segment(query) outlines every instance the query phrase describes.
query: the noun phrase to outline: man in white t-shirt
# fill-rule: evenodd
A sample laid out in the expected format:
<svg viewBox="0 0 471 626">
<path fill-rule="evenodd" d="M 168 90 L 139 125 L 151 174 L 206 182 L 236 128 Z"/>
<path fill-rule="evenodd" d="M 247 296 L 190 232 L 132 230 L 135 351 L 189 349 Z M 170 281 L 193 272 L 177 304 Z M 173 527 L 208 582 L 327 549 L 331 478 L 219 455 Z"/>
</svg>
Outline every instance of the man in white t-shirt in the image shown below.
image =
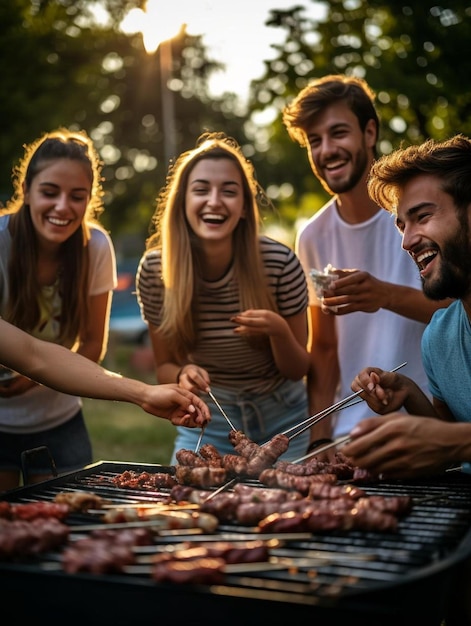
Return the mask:
<svg viewBox="0 0 471 626">
<path fill-rule="evenodd" d="M 416 265 L 406 252 L 401 250 L 401 236 L 396 227 L 393 217 L 370 199 L 366 183 L 371 166 L 375 158 L 379 129 L 379 120 L 374 104 L 375 94 L 363 79 L 341 75 L 330 75 L 309 83 L 283 111 L 283 121 L 291 138 L 306 148 L 313 172 L 333 198 L 297 232 L 296 250 L 308 277 L 310 292 L 310 344 L 311 364 L 308 380 L 310 411 L 313 415 L 351 394 L 351 384 L 357 373 L 365 366 L 373 364 L 387 370 L 407 362 L 402 372 L 412 378 L 429 395 L 426 376 L 422 366 L 420 344 L 423 331 L 436 309 L 448 306 L 451 300 L 429 301 L 423 293 Z M 360 402 L 320 421 L 311 430 L 310 451 L 330 439 L 348 433 L 357 422 L 372 414 L 366 402 Z M 322 271 L 330 264 L 338 277 L 321 298 L 317 297 L 309 276 L 311 268 Z"/>
</svg>

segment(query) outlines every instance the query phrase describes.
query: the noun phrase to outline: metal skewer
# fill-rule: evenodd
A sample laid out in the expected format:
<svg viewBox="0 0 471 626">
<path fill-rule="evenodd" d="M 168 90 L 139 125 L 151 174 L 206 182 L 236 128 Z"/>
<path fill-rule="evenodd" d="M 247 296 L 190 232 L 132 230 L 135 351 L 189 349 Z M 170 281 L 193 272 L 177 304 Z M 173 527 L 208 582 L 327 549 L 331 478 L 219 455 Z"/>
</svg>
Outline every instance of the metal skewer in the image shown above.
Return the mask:
<svg viewBox="0 0 471 626">
<path fill-rule="evenodd" d="M 198 439 L 196 444 L 194 452 L 197 453 L 200 447 L 205 430 L 205 426 L 204 425 L 201 429 L 201 431 Z"/>
<path fill-rule="evenodd" d="M 219 410 L 228 423 L 231 429 L 235 431 L 237 430 L 234 426 L 225 412 L 219 403 L 216 399 L 213 393 L 209 389 L 208 394 L 216 405 Z"/>
<path fill-rule="evenodd" d="M 240 477 L 236 476 L 225 483 L 218 488 L 205 498 L 204 503 L 205 503 L 211 500 L 216 496 L 226 490 L 230 488 L 238 482 L 239 478 Z"/>
<path fill-rule="evenodd" d="M 356 403 L 351 401 L 366 390 L 362 389 L 348 396 L 329 407 L 314 415 L 309 417 L 302 422 L 284 431 L 282 434 L 287 435 L 292 439 L 317 423 L 325 417 L 342 408 L 347 408 L 347 405 L 351 406 Z M 394 372 L 403 367 L 408 363 L 404 362 L 389 371 Z M 363 401 L 363 399 L 359 399 L 358 402 Z M 291 432 L 296 431 L 298 432 Z"/>
<path fill-rule="evenodd" d="M 339 437 L 334 441 L 319 447 L 304 456 L 297 459 L 291 462 L 296 464 L 319 454 L 333 447 L 346 443 L 350 442 L 350 437 L 348 434 L 347 436 Z"/>
</svg>

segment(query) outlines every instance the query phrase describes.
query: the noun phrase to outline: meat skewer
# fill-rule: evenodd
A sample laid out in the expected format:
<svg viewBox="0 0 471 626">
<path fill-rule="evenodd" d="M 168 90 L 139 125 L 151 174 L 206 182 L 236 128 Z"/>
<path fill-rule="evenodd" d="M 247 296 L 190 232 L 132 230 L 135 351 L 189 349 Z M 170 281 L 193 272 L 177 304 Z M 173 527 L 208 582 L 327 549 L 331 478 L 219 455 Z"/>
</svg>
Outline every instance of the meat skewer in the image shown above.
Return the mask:
<svg viewBox="0 0 471 626">
<path fill-rule="evenodd" d="M 290 440 L 291 439 L 299 435 L 329 415 L 342 408 L 347 408 L 347 405 L 351 406 L 356 403 L 352 401 L 363 392 L 363 390 L 359 390 L 316 414 L 309 417 L 301 423 L 286 430 L 280 434 L 288 435 Z M 391 370 L 391 372 L 395 372 L 405 366 L 408 362 L 404 362 Z M 359 401 L 363 401 L 361 398 Z"/>
</svg>

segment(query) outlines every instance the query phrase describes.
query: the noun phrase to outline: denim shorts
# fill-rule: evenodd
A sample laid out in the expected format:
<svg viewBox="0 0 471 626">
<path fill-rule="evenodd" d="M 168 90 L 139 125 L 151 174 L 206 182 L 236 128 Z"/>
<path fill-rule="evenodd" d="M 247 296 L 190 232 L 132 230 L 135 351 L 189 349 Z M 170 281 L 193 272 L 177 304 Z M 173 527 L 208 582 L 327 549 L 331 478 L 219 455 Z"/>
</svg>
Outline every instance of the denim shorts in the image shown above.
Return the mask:
<svg viewBox="0 0 471 626">
<path fill-rule="evenodd" d="M 73 417 L 63 424 L 54 428 L 40 432 L 28 434 L 14 434 L 0 432 L 0 470 L 22 470 L 21 456 L 24 451 L 32 450 L 46 446 L 50 454 L 40 453 L 28 455 L 28 472 L 32 475 L 42 475 L 51 473 L 50 457 L 54 461 L 58 474 L 81 469 L 92 462 L 92 448 L 90 439 L 81 410 Z"/>
<path fill-rule="evenodd" d="M 236 430 L 241 430 L 255 443 L 262 444 L 270 440 L 273 436 L 301 423 L 308 418 L 307 390 L 303 381 L 286 381 L 270 394 L 257 394 L 211 387 L 211 391 Z M 234 454 L 234 448 L 228 438 L 231 427 L 208 395 L 202 395 L 202 399 L 208 404 L 211 412 L 211 421 L 205 430 L 201 445 L 212 443 L 221 454 Z M 195 449 L 201 430 L 178 427 L 171 464 L 176 464 L 176 452 L 181 449 Z M 303 433 L 291 439 L 288 450 L 279 458 L 285 460 L 295 460 L 305 455 L 310 437 L 309 427 Z"/>
</svg>

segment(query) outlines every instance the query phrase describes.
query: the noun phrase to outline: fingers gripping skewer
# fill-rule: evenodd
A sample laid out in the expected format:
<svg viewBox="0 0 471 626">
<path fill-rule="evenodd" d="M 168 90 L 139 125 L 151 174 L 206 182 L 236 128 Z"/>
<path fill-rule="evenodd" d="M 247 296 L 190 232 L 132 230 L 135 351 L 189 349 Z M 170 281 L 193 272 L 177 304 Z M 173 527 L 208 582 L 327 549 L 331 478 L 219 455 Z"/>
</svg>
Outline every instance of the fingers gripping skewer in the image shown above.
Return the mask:
<svg viewBox="0 0 471 626">
<path fill-rule="evenodd" d="M 211 391 L 208 391 L 208 394 L 216 405 L 219 410 L 228 423 L 231 429 L 235 431 L 236 429 L 223 409 L 219 403 L 216 399 L 214 395 Z"/>
<path fill-rule="evenodd" d="M 320 412 L 310 417 L 300 423 L 281 433 L 287 435 L 291 439 L 299 435 L 309 428 L 310 428 L 324 418 L 342 408 L 346 408 L 364 400 L 362 398 L 355 400 L 361 393 L 365 393 L 363 389 L 362 389 L 348 396 Z M 405 366 L 408 362 L 404 362 L 391 370 L 391 372 L 394 372 Z"/>
</svg>

